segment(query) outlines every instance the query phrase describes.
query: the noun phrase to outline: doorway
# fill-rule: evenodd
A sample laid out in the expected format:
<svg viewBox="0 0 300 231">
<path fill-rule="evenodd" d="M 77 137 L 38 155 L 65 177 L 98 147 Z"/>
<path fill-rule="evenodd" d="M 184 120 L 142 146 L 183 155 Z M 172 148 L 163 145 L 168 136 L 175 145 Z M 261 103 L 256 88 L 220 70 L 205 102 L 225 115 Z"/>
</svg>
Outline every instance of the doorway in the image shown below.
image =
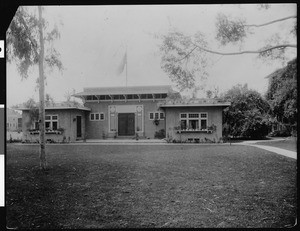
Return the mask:
<svg viewBox="0 0 300 231">
<path fill-rule="evenodd" d="M 119 113 L 118 116 L 118 135 L 121 136 L 133 136 L 135 133 L 135 113 Z"/>
<path fill-rule="evenodd" d="M 81 116 L 76 116 L 77 130 L 76 135 L 77 133 L 77 138 L 80 138 L 82 136 L 81 125 Z"/>
</svg>

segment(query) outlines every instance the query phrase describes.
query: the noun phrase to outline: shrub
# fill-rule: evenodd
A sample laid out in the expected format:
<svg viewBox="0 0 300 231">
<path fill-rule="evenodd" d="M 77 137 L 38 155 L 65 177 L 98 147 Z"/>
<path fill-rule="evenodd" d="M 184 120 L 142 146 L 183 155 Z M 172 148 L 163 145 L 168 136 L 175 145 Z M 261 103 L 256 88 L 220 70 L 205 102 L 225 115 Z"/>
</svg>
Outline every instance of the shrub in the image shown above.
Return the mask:
<svg viewBox="0 0 300 231">
<path fill-rule="evenodd" d="M 162 129 L 157 132 L 155 132 L 154 138 L 161 139 L 165 138 L 165 131 L 166 130 Z"/>
</svg>

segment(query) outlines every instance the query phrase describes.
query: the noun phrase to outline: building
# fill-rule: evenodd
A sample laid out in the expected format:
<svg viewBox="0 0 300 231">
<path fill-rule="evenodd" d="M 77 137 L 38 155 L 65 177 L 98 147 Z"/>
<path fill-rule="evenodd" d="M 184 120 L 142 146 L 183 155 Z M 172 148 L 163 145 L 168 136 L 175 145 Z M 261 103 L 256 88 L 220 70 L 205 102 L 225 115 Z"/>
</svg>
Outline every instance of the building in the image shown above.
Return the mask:
<svg viewBox="0 0 300 231">
<path fill-rule="evenodd" d="M 10 132 L 15 131 L 21 131 L 22 129 L 22 115 L 16 110 L 12 110 L 14 109 L 7 108 L 6 114 L 7 114 L 6 126 L 6 130 Z"/>
<path fill-rule="evenodd" d="M 70 102 L 65 102 L 63 103 L 57 103 L 48 107 L 45 107 L 45 128 L 46 140 L 50 142 L 68 142 L 72 141 L 81 140 L 85 138 L 85 119 L 88 113 L 91 109 L 87 108 L 76 103 Z M 34 111 L 38 111 L 38 106 L 31 108 L 19 108 L 23 111 L 22 116 L 22 127 L 23 135 L 22 142 L 38 142 L 39 138 L 39 129 L 38 114 L 34 113 Z"/>
<path fill-rule="evenodd" d="M 181 96 L 168 85 L 160 86 L 111 87 L 103 88 L 84 88 L 83 92 L 78 93 L 73 96 L 82 99 L 84 106 L 73 106 L 49 107 L 45 109 L 46 127 L 47 131 L 46 136 L 48 140 L 60 141 L 64 140 L 71 141 L 86 139 L 95 139 L 134 138 L 137 136 L 141 139 L 152 139 L 156 137 L 156 133 L 163 131 L 167 139 L 179 141 L 206 141 L 217 142 L 221 140 L 222 136 L 222 110 L 231 104 L 227 102 L 222 102 L 215 99 L 202 99 L 186 101 L 182 100 L 170 100 L 170 95 L 174 95 Z M 32 135 L 38 134 L 37 128 L 38 124 L 30 119 L 29 109 L 23 108 L 23 125 L 24 139 L 29 140 L 37 139 L 38 137 L 32 138 Z"/>
</svg>

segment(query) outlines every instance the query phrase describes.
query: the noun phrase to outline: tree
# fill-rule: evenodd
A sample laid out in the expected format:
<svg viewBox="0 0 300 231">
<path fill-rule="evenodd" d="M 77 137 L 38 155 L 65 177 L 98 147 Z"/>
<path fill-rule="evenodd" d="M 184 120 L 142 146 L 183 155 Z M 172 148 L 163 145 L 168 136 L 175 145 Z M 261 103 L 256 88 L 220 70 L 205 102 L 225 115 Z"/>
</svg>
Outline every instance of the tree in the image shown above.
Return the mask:
<svg viewBox="0 0 300 231">
<path fill-rule="evenodd" d="M 19 7 L 6 33 L 7 51 L 8 62 L 15 62 L 18 70 L 22 78 L 28 78 L 28 72 L 30 68 L 38 64 L 39 70 L 39 76 L 38 80 L 39 90 L 39 113 L 40 145 L 40 169 L 46 169 L 47 164 L 46 160 L 45 143 L 45 99 L 44 86 L 45 74 L 44 65 L 45 63 L 51 72 L 55 66 L 60 70 L 64 69 L 59 58 L 59 52 L 54 48 L 53 41 L 59 37 L 58 27 L 55 24 L 53 29 L 49 31 L 48 24 L 42 16 L 42 7 L 38 5 L 38 17 L 32 9 L 23 7 Z M 45 54 L 45 43 L 47 48 Z M 45 37 L 43 36 L 45 31 Z"/>
<path fill-rule="evenodd" d="M 167 73 L 172 81 L 175 82 L 180 90 L 191 89 L 197 86 L 197 80 L 202 81 L 208 78 L 208 74 L 206 67 L 211 64 L 209 58 L 209 54 L 227 56 L 247 54 L 257 54 L 259 59 L 263 59 L 263 61 L 278 59 L 285 61 L 285 52 L 289 49 L 297 49 L 296 40 L 296 15 L 292 15 L 259 24 L 251 24 L 247 23 L 246 19 L 240 17 L 236 18 L 220 13 L 216 16 L 216 30 L 217 32 L 215 38 L 219 43 L 221 47 L 229 45 L 240 45 L 240 47 L 244 44 L 247 38 L 255 35 L 253 28 L 263 28 L 278 23 L 289 20 L 295 20 L 294 26 L 290 31 L 291 36 L 288 41 L 280 36 L 279 33 L 272 34 L 269 39 L 265 41 L 265 45 L 255 50 L 242 50 L 230 52 L 225 52 L 218 50 L 209 47 L 208 39 L 205 34 L 199 31 L 193 35 L 187 35 L 173 28 L 166 34 L 161 36 L 162 42 L 160 49 L 161 53 L 162 53 L 161 64 L 162 69 Z M 263 4 L 264 5 L 259 5 L 260 9 L 269 9 L 271 5 Z"/>
<path fill-rule="evenodd" d="M 288 130 L 296 130 L 297 122 L 297 59 L 293 59 L 295 60 L 290 61 L 287 66 L 276 71 L 268 76 L 269 80 L 269 84 L 268 89 L 266 94 L 266 98 L 271 106 L 271 113 L 273 117 L 275 117 L 278 122 L 282 122 L 287 126 Z"/>
<path fill-rule="evenodd" d="M 268 117 L 269 106 L 267 102 L 257 91 L 249 89 L 248 88 L 247 84 L 243 85 L 237 85 L 233 87 L 224 94 L 221 98 L 226 101 L 230 101 L 232 105 L 224 110 L 224 121 L 226 129 L 225 133 L 232 136 L 236 137 L 257 138 L 261 138 L 268 134 L 269 122 L 269 115 Z"/>
<path fill-rule="evenodd" d="M 45 106 L 49 107 L 50 106 L 54 106 L 55 104 L 55 102 L 52 96 L 48 93 L 46 93 L 45 98 Z"/>
</svg>

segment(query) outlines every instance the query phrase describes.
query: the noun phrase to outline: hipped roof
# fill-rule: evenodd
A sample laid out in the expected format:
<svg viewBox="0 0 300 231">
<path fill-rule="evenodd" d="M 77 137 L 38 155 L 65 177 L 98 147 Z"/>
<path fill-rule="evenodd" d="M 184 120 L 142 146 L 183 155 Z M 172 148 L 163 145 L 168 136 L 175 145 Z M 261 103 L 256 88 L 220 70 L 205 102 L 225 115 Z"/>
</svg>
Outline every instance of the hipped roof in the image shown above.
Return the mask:
<svg viewBox="0 0 300 231">
<path fill-rule="evenodd" d="M 139 86 L 119 87 L 102 87 L 84 88 L 84 91 L 79 93 L 74 94 L 75 97 L 81 96 L 96 95 L 117 95 L 138 94 L 157 94 L 174 92 L 170 85 L 159 85 L 155 86 Z"/>
</svg>

